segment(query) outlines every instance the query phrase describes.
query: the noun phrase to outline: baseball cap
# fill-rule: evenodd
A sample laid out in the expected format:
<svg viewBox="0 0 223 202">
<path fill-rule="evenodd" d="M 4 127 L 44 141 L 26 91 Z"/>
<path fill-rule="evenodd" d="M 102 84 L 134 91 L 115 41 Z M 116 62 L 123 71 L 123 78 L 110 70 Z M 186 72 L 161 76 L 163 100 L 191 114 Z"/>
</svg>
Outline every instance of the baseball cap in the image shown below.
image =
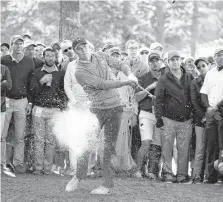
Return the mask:
<svg viewBox="0 0 223 202">
<path fill-rule="evenodd" d="M 161 52 L 157 50 L 151 50 L 148 57 L 149 61 L 153 58 L 156 58 L 161 59 Z"/>
<path fill-rule="evenodd" d="M 156 42 L 154 44 L 153 42 L 150 46 L 150 49 L 153 50 L 157 48 L 157 47 L 161 47 L 163 50 L 163 47 L 160 43 Z"/>
<path fill-rule="evenodd" d="M 43 46 L 45 48 L 47 47 L 42 43 L 37 43 L 36 46 Z"/>
<path fill-rule="evenodd" d="M 26 40 L 24 43 L 24 47 L 26 48 L 31 45 L 34 45 L 32 46 L 36 47 L 36 45 L 34 41 L 32 40 Z"/>
<path fill-rule="evenodd" d="M 28 34 L 22 34 L 23 39 L 25 37 L 26 37 L 30 39 L 31 41 L 31 36 Z"/>
<path fill-rule="evenodd" d="M 51 48 L 53 48 L 54 45 L 58 45 L 60 48 L 61 50 L 61 44 L 59 42 L 55 42 L 51 44 Z"/>
<path fill-rule="evenodd" d="M 195 65 L 196 67 L 199 61 L 204 61 L 207 65 L 209 63 L 207 59 L 204 57 L 201 57 L 197 58 L 194 62 Z"/>
<path fill-rule="evenodd" d="M 195 61 L 195 60 L 192 56 L 188 56 L 187 58 L 186 56 L 183 62 L 185 63 L 189 60 L 191 60 Z"/>
<path fill-rule="evenodd" d="M 74 48 L 75 50 L 77 46 L 81 44 L 87 44 L 87 42 L 85 38 L 82 37 L 78 37 L 74 39 L 72 43 L 73 50 Z"/>
<path fill-rule="evenodd" d="M 108 43 L 104 45 L 102 49 L 102 52 L 106 51 L 105 50 L 105 49 L 109 49 L 114 47 L 115 46 L 111 43 Z"/>
<path fill-rule="evenodd" d="M 120 55 L 121 53 L 120 52 L 120 48 L 118 47 L 114 47 L 110 49 L 109 48 L 109 52 L 110 54 L 117 53 Z"/>
<path fill-rule="evenodd" d="M 180 57 L 180 53 L 176 51 L 172 51 L 168 53 L 168 60 L 172 58 L 173 57 Z"/>
<path fill-rule="evenodd" d="M 139 53 L 142 53 L 140 52 L 145 51 L 149 52 L 150 50 L 150 49 L 146 47 L 142 47 L 141 49 L 140 47 Z"/>
<path fill-rule="evenodd" d="M 69 49 L 67 48 L 72 47 L 72 42 L 69 40 L 63 40 L 65 41 L 61 42 L 61 47 L 64 52 L 65 49 Z"/>
<path fill-rule="evenodd" d="M 214 56 L 221 51 L 223 51 L 223 47 L 221 47 L 216 49 L 215 48 L 214 55 Z"/>
<path fill-rule="evenodd" d="M 9 50 L 10 47 L 8 43 L 3 43 L 2 42 L 1 47 L 4 46 L 8 48 Z"/>
<path fill-rule="evenodd" d="M 10 40 L 10 45 L 12 45 L 15 41 L 20 40 L 24 42 L 24 40 L 22 36 L 20 35 L 13 35 Z"/>
</svg>

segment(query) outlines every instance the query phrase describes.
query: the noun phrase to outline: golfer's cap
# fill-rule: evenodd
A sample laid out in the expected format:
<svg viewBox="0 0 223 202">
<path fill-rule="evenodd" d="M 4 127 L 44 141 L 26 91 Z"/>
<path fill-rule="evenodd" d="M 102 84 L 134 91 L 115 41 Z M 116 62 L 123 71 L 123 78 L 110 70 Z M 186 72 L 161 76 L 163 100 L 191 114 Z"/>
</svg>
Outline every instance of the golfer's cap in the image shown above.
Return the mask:
<svg viewBox="0 0 223 202">
<path fill-rule="evenodd" d="M 72 46 L 74 50 L 76 49 L 78 45 L 83 44 L 87 44 L 87 42 L 85 38 L 81 37 L 78 37 L 74 39 L 72 43 Z"/>
</svg>

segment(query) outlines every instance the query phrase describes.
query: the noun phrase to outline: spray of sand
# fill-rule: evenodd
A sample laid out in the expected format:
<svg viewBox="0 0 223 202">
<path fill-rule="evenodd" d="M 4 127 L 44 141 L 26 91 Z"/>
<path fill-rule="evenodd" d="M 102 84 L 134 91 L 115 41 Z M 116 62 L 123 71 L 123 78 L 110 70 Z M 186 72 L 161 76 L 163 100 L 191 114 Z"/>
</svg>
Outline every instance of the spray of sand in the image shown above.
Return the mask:
<svg viewBox="0 0 223 202">
<path fill-rule="evenodd" d="M 95 115 L 93 114 L 88 110 L 79 110 L 75 108 L 68 108 L 68 109 L 62 112 L 57 113 L 52 120 L 53 122 L 54 128 L 53 126 L 54 133 L 59 142 L 59 144 L 66 147 L 76 155 L 74 156 L 79 156 L 85 151 L 94 145 L 96 145 L 97 140 L 98 128 L 98 121 Z"/>
</svg>

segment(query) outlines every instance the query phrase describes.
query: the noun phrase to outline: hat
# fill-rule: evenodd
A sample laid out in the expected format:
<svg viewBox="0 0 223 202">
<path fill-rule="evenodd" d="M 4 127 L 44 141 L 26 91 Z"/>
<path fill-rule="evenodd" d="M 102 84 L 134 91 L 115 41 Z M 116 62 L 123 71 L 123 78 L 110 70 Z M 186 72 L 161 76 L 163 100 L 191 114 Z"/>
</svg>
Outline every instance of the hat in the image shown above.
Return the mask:
<svg viewBox="0 0 223 202">
<path fill-rule="evenodd" d="M 207 65 L 209 63 L 207 59 L 204 57 L 201 57 L 197 58 L 194 62 L 195 65 L 196 67 L 199 61 L 204 61 Z"/>
<path fill-rule="evenodd" d="M 157 50 L 151 50 L 148 57 L 149 61 L 153 58 L 156 58 L 161 59 L 161 52 Z"/>
<path fill-rule="evenodd" d="M 109 50 L 110 55 L 114 53 L 118 53 L 120 56 L 121 52 L 120 54 L 120 48 L 118 47 L 114 47 L 110 49 Z"/>
<path fill-rule="evenodd" d="M 61 49 L 61 45 L 60 42 L 55 42 L 51 44 L 51 48 L 53 48 L 54 45 L 58 45 Z"/>
<path fill-rule="evenodd" d="M 207 59 L 208 62 L 212 64 L 215 64 L 215 61 L 213 57 L 212 56 L 208 56 Z"/>
<path fill-rule="evenodd" d="M 153 42 L 150 46 L 150 49 L 153 50 L 157 48 L 157 47 L 161 47 L 163 50 L 163 47 L 160 43 L 156 42 L 154 44 Z"/>
<path fill-rule="evenodd" d="M 121 53 L 121 55 L 124 55 L 128 56 L 128 53 L 126 51 L 122 50 Z"/>
<path fill-rule="evenodd" d="M 22 34 L 23 39 L 24 37 L 28 37 L 31 41 L 31 36 L 28 34 Z"/>
<path fill-rule="evenodd" d="M 43 46 L 45 48 L 47 47 L 45 45 L 41 43 L 37 43 L 36 46 Z"/>
<path fill-rule="evenodd" d="M 111 43 L 108 43 L 104 45 L 102 49 L 102 52 L 106 51 L 105 50 L 105 49 L 109 49 L 114 47 L 115 46 Z"/>
<path fill-rule="evenodd" d="M 142 47 L 143 48 L 140 48 L 139 52 L 140 54 L 143 50 L 144 51 L 150 52 L 150 49 L 146 47 Z"/>
<path fill-rule="evenodd" d="M 24 43 L 24 47 L 26 48 L 31 45 L 34 45 L 32 46 L 36 47 L 36 45 L 34 41 L 32 40 L 26 40 Z"/>
<path fill-rule="evenodd" d="M 24 42 L 24 40 L 22 36 L 20 35 L 13 35 L 10 40 L 10 45 L 12 45 L 15 41 L 20 40 Z"/>
<path fill-rule="evenodd" d="M 9 50 L 10 47 L 8 43 L 3 43 L 2 42 L 1 47 L 4 46 L 8 48 Z"/>
<path fill-rule="evenodd" d="M 221 51 L 223 51 L 223 47 L 221 47 L 216 49 L 215 48 L 214 55 L 214 56 Z"/>
<path fill-rule="evenodd" d="M 195 61 L 195 60 L 192 56 L 188 56 L 187 58 L 186 56 L 183 62 L 185 63 L 189 60 L 191 60 Z"/>
<path fill-rule="evenodd" d="M 75 48 L 80 44 L 87 44 L 87 40 L 86 42 L 85 38 L 82 37 L 78 37 L 74 39 L 72 43 L 72 44 L 73 49 L 77 49 Z"/>
<path fill-rule="evenodd" d="M 172 58 L 173 57 L 180 57 L 180 56 L 179 52 L 175 51 L 172 51 L 168 53 L 168 60 Z"/>
<path fill-rule="evenodd" d="M 69 40 L 63 40 L 65 41 L 61 42 L 61 47 L 63 51 L 68 48 L 71 47 L 72 47 L 72 42 Z"/>
</svg>

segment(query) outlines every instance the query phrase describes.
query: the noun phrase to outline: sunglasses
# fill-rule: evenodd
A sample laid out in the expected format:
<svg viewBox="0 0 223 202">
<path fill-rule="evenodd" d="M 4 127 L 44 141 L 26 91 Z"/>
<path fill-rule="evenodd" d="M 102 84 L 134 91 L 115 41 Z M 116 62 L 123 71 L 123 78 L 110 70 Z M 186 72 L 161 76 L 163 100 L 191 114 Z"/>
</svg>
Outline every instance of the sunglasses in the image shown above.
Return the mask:
<svg viewBox="0 0 223 202">
<path fill-rule="evenodd" d="M 201 66 L 197 66 L 197 69 L 200 70 L 202 66 L 203 69 L 204 68 L 207 66 L 203 64 Z"/>
<path fill-rule="evenodd" d="M 150 53 L 146 51 L 143 51 L 139 53 L 142 55 L 145 55 L 143 54 L 147 55 Z"/>
<path fill-rule="evenodd" d="M 65 53 L 69 51 L 70 50 L 72 50 L 72 47 L 70 47 L 68 48 L 63 51 Z"/>
</svg>

